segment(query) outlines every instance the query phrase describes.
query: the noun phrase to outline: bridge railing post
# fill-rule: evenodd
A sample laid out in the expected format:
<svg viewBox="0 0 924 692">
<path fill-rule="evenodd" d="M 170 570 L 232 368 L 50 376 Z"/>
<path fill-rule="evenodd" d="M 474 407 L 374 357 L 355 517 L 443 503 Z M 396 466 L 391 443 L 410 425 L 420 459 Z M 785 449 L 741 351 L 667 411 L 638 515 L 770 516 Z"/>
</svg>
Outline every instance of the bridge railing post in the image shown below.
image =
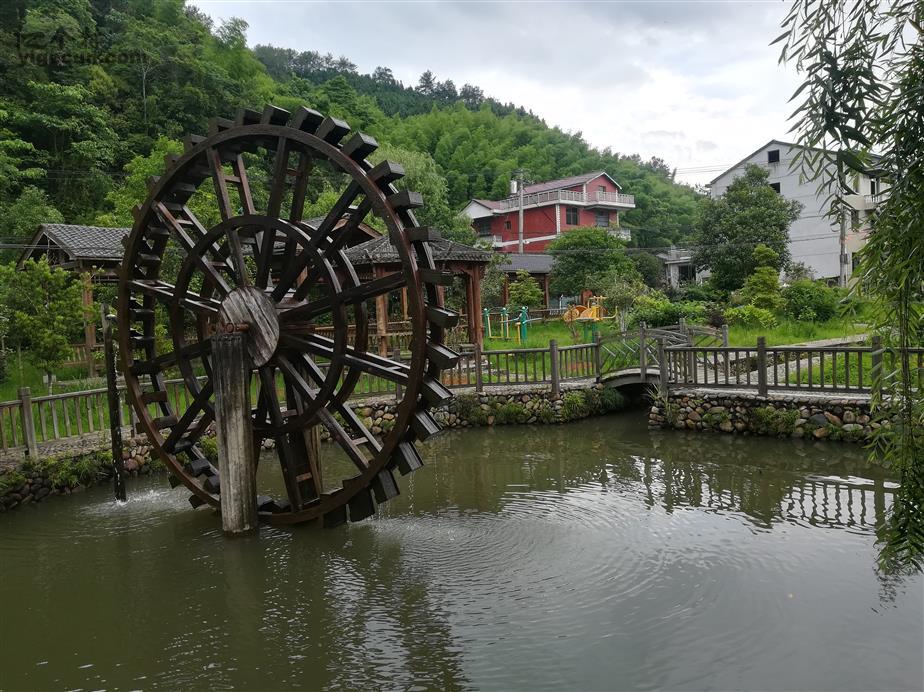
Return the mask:
<svg viewBox="0 0 924 692">
<path fill-rule="evenodd" d="M 480 344 L 476 343 L 474 346 L 473 356 L 475 368 L 475 384 L 476 392 L 481 393 L 483 390 L 482 359 L 482 352 Z"/>
<path fill-rule="evenodd" d="M 768 392 L 767 381 L 767 364 L 766 341 L 766 337 L 760 336 L 757 340 L 757 384 L 759 396 L 766 396 Z"/>
<path fill-rule="evenodd" d="M 662 337 L 658 340 L 659 392 L 662 399 L 666 399 L 668 393 L 670 378 L 670 366 L 668 362 L 667 344 L 666 339 Z"/>
<path fill-rule="evenodd" d="M 639 363 L 641 378 L 642 382 L 646 382 L 647 366 L 647 353 L 646 330 L 646 324 L 643 320 L 639 326 Z"/>
<path fill-rule="evenodd" d="M 871 396 L 875 399 L 881 396 L 882 382 L 882 364 L 883 360 L 882 339 L 880 335 L 874 335 L 871 340 L 871 358 L 872 362 L 871 383 Z"/>
<path fill-rule="evenodd" d="M 595 334 L 594 343 L 594 362 L 596 382 L 598 383 L 601 381 L 603 372 L 602 351 L 602 336 L 599 332 Z"/>
<path fill-rule="evenodd" d="M 722 344 L 723 348 L 729 348 L 729 330 L 727 324 L 723 324 L 721 328 Z"/>
<path fill-rule="evenodd" d="M 551 366 L 550 374 L 551 380 L 551 393 L 554 399 L 560 397 L 560 382 L 559 355 L 557 341 L 553 339 L 549 341 L 549 347 Z"/>
</svg>

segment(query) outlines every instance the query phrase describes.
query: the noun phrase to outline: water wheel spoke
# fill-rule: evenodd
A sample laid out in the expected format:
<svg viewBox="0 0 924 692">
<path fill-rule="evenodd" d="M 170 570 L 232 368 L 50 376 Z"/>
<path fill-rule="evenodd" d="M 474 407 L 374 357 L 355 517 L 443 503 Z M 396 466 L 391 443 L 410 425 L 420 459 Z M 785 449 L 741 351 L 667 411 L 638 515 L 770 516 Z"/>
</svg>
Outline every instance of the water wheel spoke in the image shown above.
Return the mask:
<svg viewBox="0 0 924 692">
<path fill-rule="evenodd" d="M 161 280 L 136 279 L 129 282 L 132 288 L 144 294 L 152 296 L 170 304 L 176 303 L 185 308 L 198 314 L 217 315 L 220 305 L 219 301 L 204 297 L 188 290 L 180 297 L 175 286 Z"/>
<path fill-rule="evenodd" d="M 310 173 L 313 167 L 313 158 L 309 155 L 305 153 L 300 153 L 298 166 L 295 170 L 292 191 L 292 196 L 289 219 L 294 222 L 300 222 L 303 218 L 305 201 L 308 187 Z"/>
<path fill-rule="evenodd" d="M 227 244 L 229 259 L 234 271 L 236 278 L 238 287 L 250 286 L 249 275 L 244 256 L 240 236 L 238 229 L 234 228 L 228 231 L 227 236 Z"/>
<path fill-rule="evenodd" d="M 206 150 L 206 156 L 211 174 L 214 189 L 217 200 L 219 212 L 222 220 L 226 221 L 235 216 L 235 211 L 232 205 L 228 188 L 227 177 L 223 167 L 221 154 L 218 149 L 211 147 Z"/>
<path fill-rule="evenodd" d="M 186 411 L 172 428 L 170 433 L 163 446 L 168 452 L 173 452 L 178 442 L 183 439 L 194 443 L 212 420 L 214 416 L 214 409 L 208 405 L 213 392 L 212 380 L 208 380 L 193 400 Z M 205 421 L 198 419 L 200 413 Z M 184 436 L 187 432 L 191 433 Z"/>
<path fill-rule="evenodd" d="M 236 181 L 243 214 L 254 214 L 256 210 L 254 206 L 253 197 L 246 166 L 242 155 L 238 153 L 232 165 Z"/>
<path fill-rule="evenodd" d="M 220 292 L 222 296 L 227 295 L 232 289 L 203 253 L 196 248 L 199 239 L 207 233 L 189 209 L 183 206 L 183 214 L 189 223 L 190 228 L 195 229 L 197 237 L 193 237 L 184 227 L 180 220 L 161 203 L 155 206 L 155 212 L 163 223 L 169 228 L 185 251 L 193 260 L 198 269 L 204 273 L 206 280 Z M 217 253 L 219 249 L 212 247 L 212 251 Z"/>
<path fill-rule="evenodd" d="M 343 353 L 338 353 L 334 346 L 334 340 L 318 335 L 295 336 L 291 334 L 282 333 L 279 340 L 291 348 L 325 358 L 333 362 L 339 362 L 346 366 L 360 370 L 374 376 L 383 378 L 396 383 L 405 385 L 408 381 L 409 366 L 374 354 L 347 346 L 343 349 Z"/>
<path fill-rule="evenodd" d="M 287 443 L 285 433 L 279 432 L 274 436 L 275 445 L 288 498 L 292 506 L 296 508 L 301 507 L 302 501 L 296 478 L 297 473 L 296 468 L 297 464 L 291 449 Z M 281 429 L 284 423 L 284 417 L 276 388 L 275 371 L 273 367 L 264 367 L 259 370 L 259 376 L 261 384 L 261 396 L 265 397 L 267 404 L 271 423 L 274 428 Z"/>
<path fill-rule="evenodd" d="M 325 238 L 333 229 L 341 218 L 349 211 L 352 204 L 361 193 L 361 189 L 357 183 L 351 182 L 343 192 L 320 224 L 317 230 L 312 233 L 310 249 L 315 250 L 321 245 L 321 239 Z M 296 283 L 303 272 L 309 268 L 315 255 L 314 251 L 302 251 L 289 265 L 277 284 L 272 297 L 278 301 L 290 290 L 296 287 Z"/>
<path fill-rule="evenodd" d="M 280 313 L 280 320 L 309 320 L 330 312 L 334 306 L 333 302 L 358 305 L 381 295 L 385 295 L 406 286 L 406 281 L 402 273 L 393 273 L 377 279 L 348 288 L 343 289 L 340 293 L 333 296 L 326 296 L 286 309 Z"/>
</svg>

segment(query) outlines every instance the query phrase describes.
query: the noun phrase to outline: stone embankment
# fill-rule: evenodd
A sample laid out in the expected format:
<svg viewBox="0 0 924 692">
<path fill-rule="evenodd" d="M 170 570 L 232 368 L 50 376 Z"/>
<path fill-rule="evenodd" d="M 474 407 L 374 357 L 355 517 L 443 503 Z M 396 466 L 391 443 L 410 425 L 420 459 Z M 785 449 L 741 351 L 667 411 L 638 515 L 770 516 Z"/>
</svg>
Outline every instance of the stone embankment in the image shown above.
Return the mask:
<svg viewBox="0 0 924 692">
<path fill-rule="evenodd" d="M 55 452 L 35 460 L 26 459 L 15 464 L 8 463 L 0 467 L 0 513 L 54 496 L 70 494 L 83 491 L 87 486 L 110 480 L 112 476 L 112 458 L 108 443 L 108 436 L 91 436 L 68 448 L 60 447 Z M 151 448 L 144 436 L 127 437 L 123 441 L 123 461 L 126 474 L 131 476 L 146 475 L 163 468 L 161 463 L 151 457 Z"/>
<path fill-rule="evenodd" d="M 649 426 L 653 427 L 786 437 L 843 440 L 853 442 L 867 442 L 880 424 L 871 418 L 868 398 L 845 398 L 772 395 L 764 397 L 745 392 L 673 390 L 668 397 L 652 406 L 649 413 Z"/>
<path fill-rule="evenodd" d="M 434 411 L 434 417 L 446 428 L 519 424 L 556 424 L 622 409 L 626 404 L 625 398 L 615 390 L 591 383 L 570 383 L 561 387 L 561 395 L 556 397 L 544 387 L 490 387 L 483 393 L 459 392 L 450 403 Z M 44 455 L 36 460 L 6 460 L 0 467 L 0 512 L 43 500 L 48 497 L 79 492 L 89 485 L 110 480 L 113 466 L 107 433 L 76 438 L 39 451 Z M 365 426 L 377 435 L 386 435 L 395 426 L 396 406 L 393 397 L 350 402 Z M 124 438 L 123 462 L 126 473 L 134 476 L 146 474 L 162 467 L 161 461 L 151 458 L 151 448 L 144 436 Z M 201 446 L 207 455 L 215 455 L 214 441 L 208 438 Z M 272 440 L 265 440 L 264 447 L 272 448 Z M 322 439 L 328 439 L 327 430 L 322 430 Z"/>
</svg>

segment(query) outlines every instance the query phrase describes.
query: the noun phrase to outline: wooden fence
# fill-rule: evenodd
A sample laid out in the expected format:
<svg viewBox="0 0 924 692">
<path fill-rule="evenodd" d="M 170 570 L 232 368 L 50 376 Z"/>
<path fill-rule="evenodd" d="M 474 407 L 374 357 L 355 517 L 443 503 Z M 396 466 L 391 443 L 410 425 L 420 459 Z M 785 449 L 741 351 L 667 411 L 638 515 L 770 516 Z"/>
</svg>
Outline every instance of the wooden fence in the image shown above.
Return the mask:
<svg viewBox="0 0 924 692">
<path fill-rule="evenodd" d="M 883 346 L 880 337 L 873 337 L 871 346 L 768 346 L 762 336 L 753 348 L 702 346 L 668 346 L 662 341 L 660 345 L 666 365 L 660 370 L 662 391 L 674 386 L 756 389 L 759 395 L 766 395 L 770 390 L 868 394 L 891 384 L 903 366 L 908 368 L 912 376 L 912 384 L 920 390 L 924 385 L 924 348 L 913 348 L 901 353 L 898 349 Z"/>
</svg>

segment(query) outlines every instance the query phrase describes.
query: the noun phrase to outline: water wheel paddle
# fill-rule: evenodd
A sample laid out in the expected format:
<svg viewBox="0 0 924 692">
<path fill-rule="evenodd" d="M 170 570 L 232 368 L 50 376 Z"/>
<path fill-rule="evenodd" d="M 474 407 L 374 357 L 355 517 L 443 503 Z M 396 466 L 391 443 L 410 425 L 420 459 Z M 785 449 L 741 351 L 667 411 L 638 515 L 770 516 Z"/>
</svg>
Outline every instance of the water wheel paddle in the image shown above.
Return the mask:
<svg viewBox="0 0 924 692">
<path fill-rule="evenodd" d="M 291 113 L 269 105 L 262 111 L 241 110 L 235 121 L 212 119 L 208 136 L 186 137 L 184 154 L 167 157 L 165 175 L 150 180 L 147 200 L 135 210 L 135 222 L 127 242 L 119 286 L 119 337 L 127 389 L 141 429 L 176 480 L 192 491 L 191 504 L 221 504 L 217 470 L 201 451 L 199 442 L 214 420 L 210 338 L 217 330 L 245 329 L 252 366 L 252 416 L 255 444 L 273 439 L 285 497 L 258 499 L 260 517 L 276 524 L 323 519 L 325 526 L 363 519 L 399 491 L 392 471 L 407 473 L 423 464 L 414 444 L 440 430 L 428 409 L 452 397 L 439 380 L 440 370 L 453 366 L 458 355 L 443 345 L 444 329 L 455 325 L 459 316 L 443 307 L 439 287 L 452 279 L 435 268 L 428 242 L 438 236 L 417 224 L 412 211 L 423 203 L 419 194 L 392 186 L 405 173 L 400 165 L 386 161 L 373 166 L 365 158 L 378 147 L 374 139 L 305 107 Z M 405 287 L 412 338 L 409 359 L 391 360 L 369 350 L 369 302 Z M 400 271 L 369 280 L 360 279 L 343 252 L 365 219 L 384 228 L 401 259 Z M 391 431 L 374 435 L 347 403 L 360 378 L 377 378 L 397 384 L 403 393 Z M 324 463 L 310 451 L 314 426 L 323 426 L 339 449 L 341 462 Z M 332 200 L 321 218 L 305 220 L 306 201 L 319 198 Z M 185 397 L 168 396 L 167 380 L 181 378 Z"/>
</svg>

